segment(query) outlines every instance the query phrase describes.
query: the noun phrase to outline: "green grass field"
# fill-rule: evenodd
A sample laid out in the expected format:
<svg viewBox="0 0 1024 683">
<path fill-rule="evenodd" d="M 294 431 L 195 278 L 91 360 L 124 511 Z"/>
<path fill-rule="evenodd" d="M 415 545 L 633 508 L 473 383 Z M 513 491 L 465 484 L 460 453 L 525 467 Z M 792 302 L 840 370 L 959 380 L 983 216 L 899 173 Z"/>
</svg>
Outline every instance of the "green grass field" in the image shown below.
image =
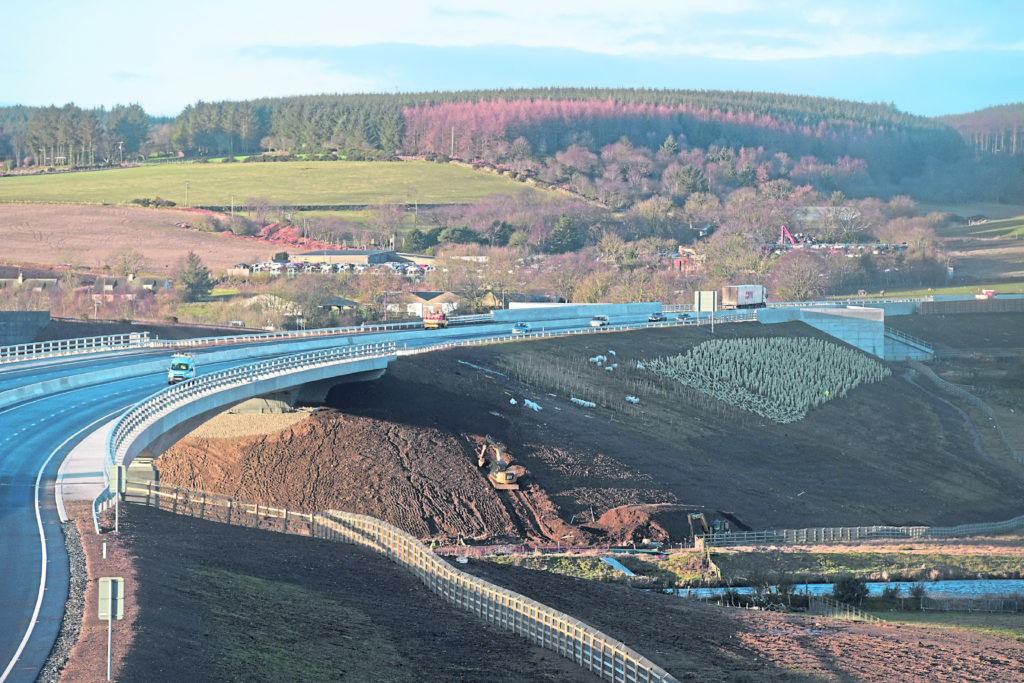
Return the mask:
<svg viewBox="0 0 1024 683">
<path fill-rule="evenodd" d="M 1010 218 L 991 220 L 970 225 L 959 225 L 941 229 L 937 232 L 943 237 L 973 238 L 986 239 L 1001 237 L 1006 238 L 1024 239 L 1024 215 Z"/>
<path fill-rule="evenodd" d="M 161 198 L 175 202 L 179 206 L 241 206 L 250 198 L 263 198 L 273 205 L 370 205 L 387 202 L 430 204 L 467 203 L 492 194 L 514 195 L 528 188 L 511 179 L 458 166 L 412 161 L 408 162 L 319 162 L 245 163 L 176 163 L 89 172 L 0 177 L 0 202 L 15 202 L 69 204 L 126 204 L 137 198 Z"/>
</svg>

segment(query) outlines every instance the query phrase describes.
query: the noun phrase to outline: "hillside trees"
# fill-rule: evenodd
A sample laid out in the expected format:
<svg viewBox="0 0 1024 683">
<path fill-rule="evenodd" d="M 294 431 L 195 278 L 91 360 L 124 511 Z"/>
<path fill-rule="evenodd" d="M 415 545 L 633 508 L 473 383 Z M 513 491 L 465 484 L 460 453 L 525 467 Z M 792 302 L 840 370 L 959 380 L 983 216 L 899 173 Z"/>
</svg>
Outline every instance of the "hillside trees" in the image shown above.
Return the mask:
<svg viewBox="0 0 1024 683">
<path fill-rule="evenodd" d="M 113 137 L 111 142 L 117 145 L 119 153 L 123 151 L 130 154 L 138 153 L 147 137 L 150 121 L 142 107 L 136 104 L 126 106 L 118 105 L 111 110 L 108 119 L 108 125 Z"/>
<path fill-rule="evenodd" d="M 1024 102 L 997 106 L 966 114 L 942 117 L 939 119 L 960 132 L 976 153 L 989 155 L 1016 156 L 1024 155 Z"/>
<path fill-rule="evenodd" d="M 83 110 L 72 103 L 59 108 L 54 106 L 22 110 L 26 114 L 9 135 L 8 150 L 15 152 L 13 141 L 18 148 L 18 155 L 31 154 L 36 164 L 51 166 L 93 166 L 99 156 L 107 163 L 121 163 L 139 154 L 148 136 L 151 119 L 139 105 L 117 106 L 108 112 L 103 110 Z"/>
<path fill-rule="evenodd" d="M 175 145 L 190 155 L 238 154 L 273 148 L 312 154 L 335 151 L 346 158 L 389 158 L 396 153 L 455 156 L 508 167 L 523 175 L 535 173 L 588 194 L 596 189 L 615 205 L 650 196 L 652 181 L 681 202 L 687 190 L 725 192 L 778 178 L 813 184 L 821 191 L 841 190 L 850 197 L 892 194 L 895 190 L 933 196 L 1020 196 L 1020 168 L 1010 170 L 1017 182 L 980 178 L 984 165 L 969 158 L 967 138 L 979 149 L 1021 152 L 1019 108 L 995 109 L 982 116 L 938 120 L 904 114 L 890 105 L 756 92 L 566 88 L 361 95 L 323 95 L 260 99 L 243 102 L 196 102 L 175 118 Z M 0 153 L 24 158 L 12 148 L 36 116 L 47 134 L 37 135 L 31 151 L 49 163 L 70 153 L 39 153 L 70 143 L 48 123 L 52 113 L 44 108 L 0 109 Z M 121 120 L 140 123 L 135 104 L 109 111 L 93 110 L 100 129 L 127 146 L 123 153 L 137 153 L 138 130 L 116 129 Z M 592 168 L 586 158 L 625 141 L 652 162 L 648 168 L 637 168 L 616 157 Z M 692 151 L 707 150 L 708 158 L 682 178 L 662 174 L 671 164 L 693 164 Z M 786 159 L 800 160 L 787 168 Z M 732 158 L 717 155 L 727 149 Z M 109 145 L 104 156 L 113 160 Z"/>
<path fill-rule="evenodd" d="M 126 246 L 122 246 L 117 248 L 109 254 L 107 261 L 107 265 L 120 275 L 127 277 L 136 275 L 139 271 L 145 267 L 146 261 L 145 256 L 134 247 Z"/>
<path fill-rule="evenodd" d="M 827 270 L 823 257 L 816 253 L 805 249 L 794 249 L 780 257 L 772 267 L 768 283 L 774 300 L 785 301 L 805 301 L 821 299 L 828 289 Z"/>
<path fill-rule="evenodd" d="M 547 242 L 548 250 L 556 254 L 562 254 L 579 250 L 583 246 L 584 236 L 582 228 L 574 219 L 563 213 L 559 217 L 552 229 Z"/>
<path fill-rule="evenodd" d="M 197 254 L 190 250 L 180 268 L 178 276 L 178 286 L 183 302 L 196 302 L 209 295 L 213 288 L 214 282 L 209 269 L 201 261 Z"/>
</svg>

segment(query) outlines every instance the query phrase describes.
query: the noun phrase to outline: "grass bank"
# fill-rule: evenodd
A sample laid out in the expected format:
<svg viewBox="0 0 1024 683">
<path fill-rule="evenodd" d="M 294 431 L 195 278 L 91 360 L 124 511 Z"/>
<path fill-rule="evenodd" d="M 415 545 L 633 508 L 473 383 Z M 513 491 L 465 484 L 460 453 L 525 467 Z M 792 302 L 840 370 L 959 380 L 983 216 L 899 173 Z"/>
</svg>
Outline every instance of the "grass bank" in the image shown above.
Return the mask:
<svg viewBox="0 0 1024 683">
<path fill-rule="evenodd" d="M 165 164 L 87 172 L 0 177 L 0 185 L 5 202 L 76 204 L 126 204 L 137 198 L 161 198 L 172 201 L 179 207 L 210 206 L 243 206 L 249 198 L 260 198 L 275 206 L 330 205 L 371 205 L 383 203 L 424 204 L 446 204 L 471 202 L 492 194 L 514 195 L 522 191 L 536 191 L 508 178 L 453 165 L 410 161 L 398 162 L 191 163 Z"/>
</svg>

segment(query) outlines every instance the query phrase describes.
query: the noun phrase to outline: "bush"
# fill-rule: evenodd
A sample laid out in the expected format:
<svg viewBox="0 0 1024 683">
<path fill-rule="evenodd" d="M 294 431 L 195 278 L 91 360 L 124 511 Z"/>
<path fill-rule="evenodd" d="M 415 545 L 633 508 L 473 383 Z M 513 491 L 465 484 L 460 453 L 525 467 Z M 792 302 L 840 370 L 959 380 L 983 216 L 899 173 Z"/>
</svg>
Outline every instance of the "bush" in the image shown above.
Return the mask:
<svg viewBox="0 0 1024 683">
<path fill-rule="evenodd" d="M 882 592 L 882 599 L 895 600 L 902 597 L 902 593 L 901 588 L 897 585 L 887 585 Z"/>
<path fill-rule="evenodd" d="M 849 604 L 862 604 L 863 600 L 869 593 L 865 578 L 848 575 L 840 578 L 834 583 L 832 593 L 834 598 L 839 601 Z"/>
<path fill-rule="evenodd" d="M 158 197 L 154 198 L 149 198 L 145 197 L 143 198 L 134 198 L 130 203 L 146 207 L 154 207 L 158 208 L 167 207 L 172 207 L 176 205 L 175 202 Z"/>
</svg>

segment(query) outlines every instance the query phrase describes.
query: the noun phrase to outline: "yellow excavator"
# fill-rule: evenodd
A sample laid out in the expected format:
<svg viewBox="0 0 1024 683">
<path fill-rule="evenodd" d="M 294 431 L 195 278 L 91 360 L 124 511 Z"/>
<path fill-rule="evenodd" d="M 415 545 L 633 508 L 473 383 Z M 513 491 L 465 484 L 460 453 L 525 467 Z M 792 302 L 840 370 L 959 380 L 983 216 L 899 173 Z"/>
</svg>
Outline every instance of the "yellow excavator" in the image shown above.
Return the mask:
<svg viewBox="0 0 1024 683">
<path fill-rule="evenodd" d="M 478 454 L 478 467 L 488 469 L 488 480 L 494 488 L 506 490 L 518 490 L 518 474 L 509 468 L 509 464 L 503 457 L 501 447 L 488 435 Z M 489 446 L 493 451 L 492 459 L 488 462 L 487 453 Z"/>
<path fill-rule="evenodd" d="M 696 537 L 700 535 L 706 535 L 710 533 L 710 530 L 704 513 L 690 513 L 688 517 L 691 537 Z"/>
</svg>

